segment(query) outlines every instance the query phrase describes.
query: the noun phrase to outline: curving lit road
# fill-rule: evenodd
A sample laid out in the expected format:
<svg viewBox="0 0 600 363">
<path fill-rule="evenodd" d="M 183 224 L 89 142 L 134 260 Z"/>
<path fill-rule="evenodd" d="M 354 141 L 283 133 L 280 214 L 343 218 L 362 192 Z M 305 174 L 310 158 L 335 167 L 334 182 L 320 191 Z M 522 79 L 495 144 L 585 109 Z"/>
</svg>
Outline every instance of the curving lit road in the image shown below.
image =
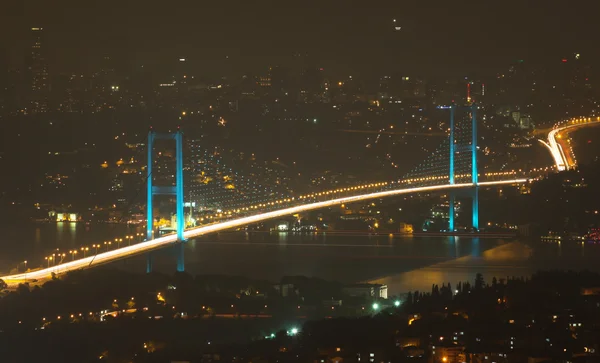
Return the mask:
<svg viewBox="0 0 600 363">
<path fill-rule="evenodd" d="M 548 141 L 538 140 L 548 148 L 554 160 L 555 165 L 558 171 L 568 170 L 575 166 L 574 156 L 572 155 L 568 146 L 562 142 L 560 133 L 566 130 L 600 124 L 600 118 L 594 121 L 589 118 L 577 119 L 568 121 L 572 123 L 566 125 L 553 128 L 548 134 Z"/>
<path fill-rule="evenodd" d="M 405 194 L 436 191 L 448 189 L 457 189 L 473 187 L 471 183 L 408 188 L 370 193 L 354 196 L 340 198 L 296 206 L 226 221 L 204 226 L 196 227 L 185 231 L 184 235 L 187 239 L 210 233 L 217 232 L 275 218 L 337 205 L 371 199 L 387 197 Z M 177 239 L 175 234 L 171 234 L 148 241 L 68 262 L 52 267 L 24 273 L 0 277 L 8 283 L 15 283 L 21 281 L 46 279 L 50 277 L 51 273 L 62 274 L 72 271 L 84 269 L 97 266 L 141 254 L 176 243 Z M 482 182 L 477 185 L 484 187 L 487 186 L 525 183 L 528 179 L 512 179 L 500 181 Z"/>
</svg>

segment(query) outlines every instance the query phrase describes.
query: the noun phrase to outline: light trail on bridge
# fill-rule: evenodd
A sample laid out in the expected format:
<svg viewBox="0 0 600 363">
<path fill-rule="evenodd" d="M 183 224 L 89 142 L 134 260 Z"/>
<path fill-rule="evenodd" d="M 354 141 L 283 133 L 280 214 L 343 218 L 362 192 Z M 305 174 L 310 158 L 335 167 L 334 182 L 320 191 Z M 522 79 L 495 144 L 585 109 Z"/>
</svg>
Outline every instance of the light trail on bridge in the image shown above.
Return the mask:
<svg viewBox="0 0 600 363">
<path fill-rule="evenodd" d="M 561 144 L 557 140 L 559 133 L 568 129 L 599 124 L 600 122 L 600 118 L 596 121 L 591 121 L 588 119 L 571 120 L 575 123 L 560 127 L 557 127 L 551 130 L 548 134 L 548 141 L 538 140 L 540 142 L 548 148 L 554 160 L 555 165 L 558 171 L 568 170 L 575 165 L 574 164 L 570 165 L 569 160 Z"/>
<path fill-rule="evenodd" d="M 211 233 L 222 231 L 271 219 L 328 207 L 367 200 L 406 194 L 439 191 L 450 189 L 461 189 L 473 187 L 473 183 L 462 183 L 408 188 L 376 192 L 340 198 L 306 204 L 239 218 L 209 225 L 192 228 L 184 232 L 184 238 L 188 239 Z M 173 244 L 178 243 L 176 234 L 171 234 L 151 240 L 105 252 L 77 260 L 68 262 L 55 266 L 34 271 L 0 277 L 4 281 L 8 283 L 14 282 L 47 279 L 54 273 L 58 275 L 73 271 L 86 269 L 141 254 Z M 529 179 L 514 179 L 498 181 L 482 182 L 476 184 L 481 187 L 527 183 Z"/>
</svg>

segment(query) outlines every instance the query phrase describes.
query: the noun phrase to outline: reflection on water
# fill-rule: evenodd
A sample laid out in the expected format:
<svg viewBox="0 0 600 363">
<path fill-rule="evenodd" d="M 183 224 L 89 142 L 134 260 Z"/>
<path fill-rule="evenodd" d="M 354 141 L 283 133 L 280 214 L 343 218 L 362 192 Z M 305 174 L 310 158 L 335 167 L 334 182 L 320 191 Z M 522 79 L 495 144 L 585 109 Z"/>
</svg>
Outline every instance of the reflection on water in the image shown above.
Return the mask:
<svg viewBox="0 0 600 363">
<path fill-rule="evenodd" d="M 433 284 L 440 284 L 449 282 L 456 284 L 460 281 L 473 281 L 477 273 L 481 273 L 490 280 L 494 276 L 503 278 L 509 276 L 529 276 L 533 271 L 528 262 L 532 251 L 530 247 L 520 242 L 505 243 L 487 250 L 480 256 L 479 249 L 479 237 L 471 240 L 472 254 L 409 271 L 401 273 L 367 281 L 372 283 L 387 284 L 390 295 L 408 291 L 428 291 Z"/>
<path fill-rule="evenodd" d="M 478 237 L 476 237 L 471 240 L 471 244 L 472 256 L 477 257 L 481 256 L 480 255 L 480 238 Z"/>
</svg>

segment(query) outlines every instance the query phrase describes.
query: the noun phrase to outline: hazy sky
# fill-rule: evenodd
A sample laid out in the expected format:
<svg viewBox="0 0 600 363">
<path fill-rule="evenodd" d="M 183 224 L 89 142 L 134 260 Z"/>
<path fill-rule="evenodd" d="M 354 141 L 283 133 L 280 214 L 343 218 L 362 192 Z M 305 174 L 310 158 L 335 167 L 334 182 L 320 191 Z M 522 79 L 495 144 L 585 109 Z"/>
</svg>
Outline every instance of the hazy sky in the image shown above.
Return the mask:
<svg viewBox="0 0 600 363">
<path fill-rule="evenodd" d="M 12 55 L 21 55 L 28 42 L 28 29 L 34 26 L 45 27 L 50 61 L 54 70 L 88 69 L 100 55 L 108 54 L 133 63 L 161 63 L 185 56 L 209 74 L 233 69 L 254 70 L 272 63 L 278 57 L 287 57 L 295 52 L 308 53 L 317 65 L 349 71 L 380 73 L 384 70 L 397 69 L 420 73 L 457 73 L 502 66 L 515 59 L 537 60 L 551 56 L 560 57 L 577 51 L 586 57 L 599 59 L 600 51 L 597 46 L 599 3 L 591 0 L 555 1 L 506 0 L 502 1 L 405 1 L 399 0 L 359 1 L 248 1 L 224 1 L 106 0 L 102 1 L 44 0 L 4 0 L 0 14 L 0 48 L 9 49 Z M 403 27 L 399 32 L 394 30 L 393 18 Z"/>
</svg>

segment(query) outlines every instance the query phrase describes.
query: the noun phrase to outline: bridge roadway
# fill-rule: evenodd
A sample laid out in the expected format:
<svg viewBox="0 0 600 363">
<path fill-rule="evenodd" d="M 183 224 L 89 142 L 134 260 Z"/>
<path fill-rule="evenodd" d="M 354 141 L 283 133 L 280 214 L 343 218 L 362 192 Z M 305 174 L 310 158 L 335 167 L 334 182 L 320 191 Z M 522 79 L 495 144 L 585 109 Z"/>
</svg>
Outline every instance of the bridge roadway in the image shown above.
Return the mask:
<svg viewBox="0 0 600 363">
<path fill-rule="evenodd" d="M 592 126 L 600 124 L 600 118 L 592 122 L 590 118 L 584 119 L 576 119 L 569 122 L 573 122 L 573 123 L 558 127 L 553 128 L 552 130 L 548 132 L 548 141 L 538 140 L 548 148 L 554 160 L 555 165 L 558 171 L 568 170 L 575 166 L 575 158 L 564 138 L 561 137 L 561 132 L 574 129 L 581 127 Z"/>
<path fill-rule="evenodd" d="M 360 195 L 345 197 L 324 201 L 316 202 L 234 219 L 213 224 L 189 229 L 184 232 L 184 237 L 188 239 L 210 233 L 222 231 L 266 220 L 347 203 L 412 193 L 429 192 L 451 189 L 462 189 L 472 187 L 473 183 L 450 184 L 432 186 L 416 187 L 368 193 Z M 64 263 L 51 267 L 29 272 L 5 276 L 0 278 L 9 284 L 34 280 L 41 280 L 50 278 L 52 273 L 59 275 L 72 271 L 86 269 L 152 251 L 178 242 L 175 233 L 151 240 L 105 252 L 84 258 Z M 481 187 L 522 183 L 526 183 L 528 179 L 512 179 L 499 181 L 481 182 L 477 184 Z"/>
</svg>

